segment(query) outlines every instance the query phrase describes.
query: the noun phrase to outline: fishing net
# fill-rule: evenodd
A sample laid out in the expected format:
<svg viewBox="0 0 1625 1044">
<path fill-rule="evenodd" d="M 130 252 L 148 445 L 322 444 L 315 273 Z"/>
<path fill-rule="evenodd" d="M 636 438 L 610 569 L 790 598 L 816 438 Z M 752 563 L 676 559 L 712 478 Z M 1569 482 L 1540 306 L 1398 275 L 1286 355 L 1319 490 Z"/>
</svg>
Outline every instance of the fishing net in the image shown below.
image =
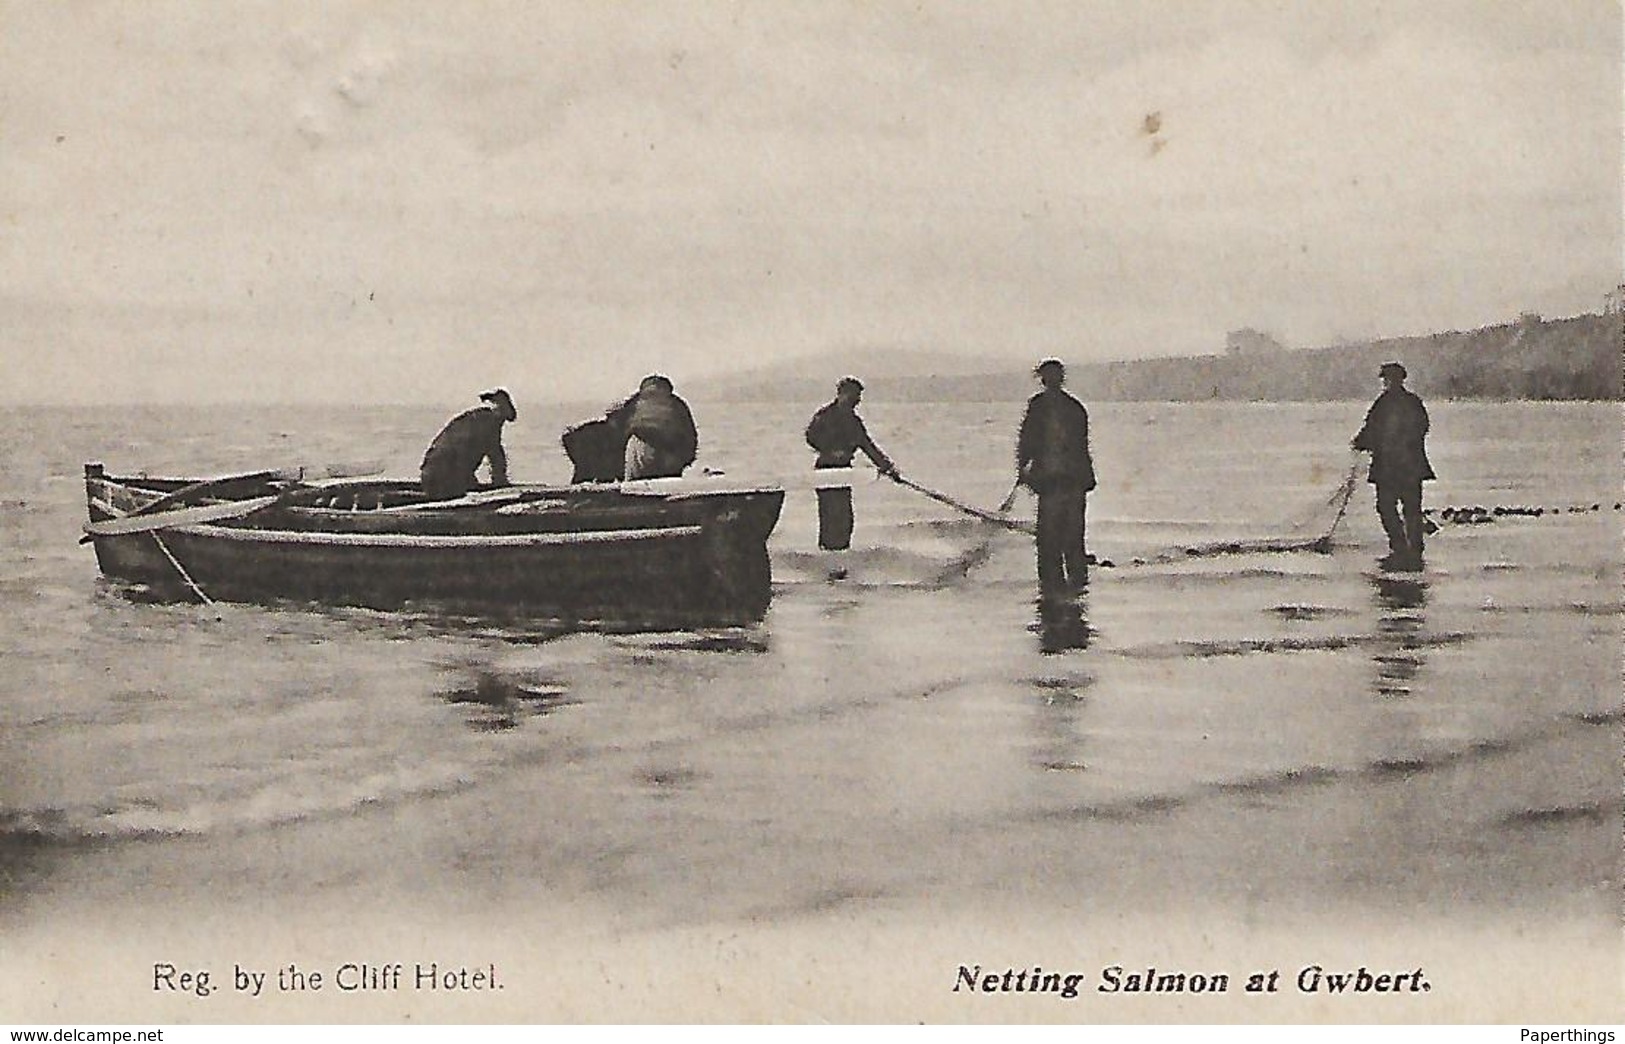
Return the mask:
<svg viewBox="0 0 1625 1044">
<path fill-rule="evenodd" d="M 1180 546 L 1150 556 L 1134 558 L 1134 564 L 1159 564 L 1190 559 L 1245 554 L 1312 552 L 1326 554 L 1332 550 L 1336 533 L 1345 517 L 1358 481 L 1359 460 L 1351 464 L 1341 484 L 1318 506 L 1301 521 L 1289 526 L 1289 534 L 1281 537 L 1220 541 Z"/>
<path fill-rule="evenodd" d="M 1287 526 L 1288 534 L 1280 537 L 1219 541 L 1178 546 L 1131 560 L 1134 565 L 1161 564 L 1192 559 L 1230 555 L 1303 552 L 1330 553 L 1337 531 L 1344 519 L 1358 479 L 1360 461 L 1352 462 L 1340 485 L 1301 521 Z M 1033 522 L 1009 518 L 1003 511 L 991 512 L 976 508 L 939 491 L 923 486 L 899 475 L 892 475 L 893 480 L 933 500 L 953 508 L 966 515 L 997 526 L 1031 535 L 1035 532 Z M 1091 554 L 1090 563 L 1111 567 L 1114 563 L 1097 560 Z"/>
</svg>

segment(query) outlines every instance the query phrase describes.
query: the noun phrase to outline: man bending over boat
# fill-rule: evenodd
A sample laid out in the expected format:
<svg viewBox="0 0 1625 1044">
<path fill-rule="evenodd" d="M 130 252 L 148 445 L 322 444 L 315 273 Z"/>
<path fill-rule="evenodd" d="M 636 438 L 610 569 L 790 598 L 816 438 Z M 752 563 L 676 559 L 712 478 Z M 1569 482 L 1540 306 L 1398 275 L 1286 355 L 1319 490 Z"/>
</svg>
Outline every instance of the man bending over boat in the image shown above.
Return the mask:
<svg viewBox="0 0 1625 1044">
<path fill-rule="evenodd" d="M 624 456 L 624 477 L 629 480 L 651 478 L 678 477 L 696 459 L 698 438 L 696 426 L 688 404 L 674 393 L 673 383 L 666 377 L 658 374 L 643 378 L 637 394 L 610 416 L 611 422 L 624 426 L 626 437 Z"/>
<path fill-rule="evenodd" d="M 516 420 L 516 410 L 508 391 L 500 388 L 480 394 L 482 404 L 451 418 L 430 445 L 421 464 L 420 483 L 425 493 L 435 499 L 449 499 L 462 496 L 478 486 L 476 473 L 481 464 L 489 461 L 492 486 L 508 486 L 507 459 L 501 440 L 503 423 Z"/>
<path fill-rule="evenodd" d="M 574 467 L 571 483 L 616 482 L 626 479 L 677 477 L 696 459 L 698 435 L 689 405 L 675 394 L 671 380 L 659 374 L 644 377 L 637 392 L 601 417 L 567 428 L 561 442 Z"/>
</svg>

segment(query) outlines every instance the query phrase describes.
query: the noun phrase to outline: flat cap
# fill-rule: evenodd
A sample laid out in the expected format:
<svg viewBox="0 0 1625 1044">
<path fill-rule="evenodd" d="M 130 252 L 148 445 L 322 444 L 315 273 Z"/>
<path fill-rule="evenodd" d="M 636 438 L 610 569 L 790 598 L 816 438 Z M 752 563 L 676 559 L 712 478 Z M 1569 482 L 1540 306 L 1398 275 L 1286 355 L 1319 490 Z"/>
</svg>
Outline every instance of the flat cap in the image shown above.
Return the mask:
<svg viewBox="0 0 1625 1044">
<path fill-rule="evenodd" d="M 480 394 L 479 398 L 483 401 L 490 402 L 503 410 L 509 421 L 516 420 L 517 413 L 511 395 L 504 389 L 498 388 Z"/>
</svg>

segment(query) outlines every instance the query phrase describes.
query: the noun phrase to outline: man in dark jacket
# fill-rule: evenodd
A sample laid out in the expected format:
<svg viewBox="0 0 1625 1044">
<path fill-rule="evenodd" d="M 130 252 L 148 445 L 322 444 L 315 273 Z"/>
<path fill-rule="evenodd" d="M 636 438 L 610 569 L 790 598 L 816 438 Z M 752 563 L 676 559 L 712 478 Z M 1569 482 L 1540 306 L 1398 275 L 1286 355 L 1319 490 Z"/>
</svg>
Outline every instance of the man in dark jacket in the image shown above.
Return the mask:
<svg viewBox="0 0 1625 1044">
<path fill-rule="evenodd" d="M 569 427 L 562 436 L 562 445 L 573 466 L 571 483 L 606 482 L 617 482 L 624 478 L 625 431 L 606 418 L 600 418 Z"/>
<path fill-rule="evenodd" d="M 502 424 L 516 419 L 516 410 L 508 392 L 502 388 L 480 394 L 482 404 L 452 418 L 437 435 L 425 453 L 420 470 L 420 483 L 425 493 L 436 499 L 448 499 L 462 496 L 477 486 L 476 471 L 484 461 L 489 461 L 492 486 L 508 485 L 507 460 L 501 441 Z"/>
<path fill-rule="evenodd" d="M 888 456 L 876 446 L 855 410 L 861 399 L 863 385 L 854 377 L 847 376 L 836 384 L 836 398 L 813 414 L 805 432 L 806 441 L 818 454 L 814 465 L 815 469 L 842 468 L 850 467 L 857 451 L 861 450 L 882 474 L 896 476 L 896 468 Z M 824 550 L 838 551 L 848 549 L 854 525 L 852 494 L 850 487 L 817 490 L 819 513 L 819 547 Z"/>
<path fill-rule="evenodd" d="M 604 417 L 568 428 L 562 438 L 563 446 L 574 467 L 571 483 L 620 481 L 626 479 L 677 477 L 697 458 L 698 433 L 689 405 L 676 394 L 669 378 L 657 374 L 644 377 L 636 394 L 609 410 Z"/>
<path fill-rule="evenodd" d="M 684 400 L 675 394 L 672 382 L 667 377 L 656 374 L 644 378 L 635 396 L 611 415 L 610 420 L 625 431 L 624 477 L 629 480 L 652 478 L 678 477 L 697 457 L 698 433 L 690 408 Z"/>
<path fill-rule="evenodd" d="M 1082 404 L 1063 389 L 1065 370 L 1060 360 L 1046 359 L 1034 370 L 1044 388 L 1030 399 L 1017 437 L 1017 480 L 1037 494 L 1037 568 L 1042 593 L 1047 596 L 1082 586 L 1088 577 L 1085 538 L 1086 496 L 1097 485 L 1089 445 L 1088 413 Z"/>
<path fill-rule="evenodd" d="M 1375 487 L 1376 508 L 1389 542 L 1390 552 L 1380 563 L 1387 568 L 1413 571 L 1421 568 L 1424 536 L 1422 508 L 1422 481 L 1435 478 L 1424 447 L 1429 424 L 1427 412 L 1420 398 L 1403 386 L 1408 373 L 1399 362 L 1388 362 L 1378 369 L 1385 388 L 1369 409 L 1361 429 L 1351 442 L 1353 449 L 1371 452 L 1369 480 Z"/>
</svg>

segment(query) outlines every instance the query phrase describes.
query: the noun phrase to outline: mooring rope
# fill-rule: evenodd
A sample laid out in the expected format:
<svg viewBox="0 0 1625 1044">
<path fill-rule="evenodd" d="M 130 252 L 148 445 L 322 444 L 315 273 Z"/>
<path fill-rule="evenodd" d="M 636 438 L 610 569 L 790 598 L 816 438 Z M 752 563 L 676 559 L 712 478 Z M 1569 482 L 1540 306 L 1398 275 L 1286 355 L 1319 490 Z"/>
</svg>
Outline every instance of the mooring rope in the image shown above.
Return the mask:
<svg viewBox="0 0 1625 1044">
<path fill-rule="evenodd" d="M 195 594 L 202 604 L 211 608 L 216 608 L 216 602 L 205 593 L 201 587 L 181 564 L 157 532 L 151 532 L 151 536 L 158 548 L 188 588 Z"/>
</svg>

